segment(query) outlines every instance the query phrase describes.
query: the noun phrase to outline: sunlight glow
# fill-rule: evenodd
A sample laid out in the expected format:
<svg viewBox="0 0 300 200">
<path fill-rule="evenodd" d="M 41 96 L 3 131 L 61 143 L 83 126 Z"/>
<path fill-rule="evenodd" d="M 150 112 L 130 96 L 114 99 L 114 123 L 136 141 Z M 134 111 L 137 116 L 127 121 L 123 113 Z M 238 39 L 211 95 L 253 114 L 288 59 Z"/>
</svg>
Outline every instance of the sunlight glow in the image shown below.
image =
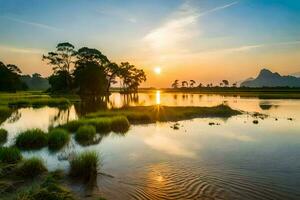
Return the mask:
<svg viewBox="0 0 300 200">
<path fill-rule="evenodd" d="M 157 74 L 161 74 L 161 68 L 159 67 L 155 67 L 154 70 L 155 73 Z"/>
</svg>

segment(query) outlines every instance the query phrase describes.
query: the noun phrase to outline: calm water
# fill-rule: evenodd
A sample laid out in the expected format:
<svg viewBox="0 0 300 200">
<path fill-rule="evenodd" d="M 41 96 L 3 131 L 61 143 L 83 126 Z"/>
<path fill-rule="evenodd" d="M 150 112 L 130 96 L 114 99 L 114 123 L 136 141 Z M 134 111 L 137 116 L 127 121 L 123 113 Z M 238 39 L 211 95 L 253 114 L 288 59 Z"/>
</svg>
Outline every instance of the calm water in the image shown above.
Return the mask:
<svg viewBox="0 0 300 200">
<path fill-rule="evenodd" d="M 225 97 L 218 95 L 208 95 L 154 92 L 141 94 L 137 97 L 132 98 L 124 97 L 118 94 L 112 95 L 109 107 L 145 105 L 194 106 L 213 106 L 224 102 L 233 108 L 251 112 L 267 113 L 270 117 L 263 119 L 259 119 L 259 125 L 252 124 L 253 118 L 249 115 L 243 115 L 226 119 L 212 119 L 208 118 L 180 121 L 180 130 L 174 130 L 170 127 L 174 123 L 161 123 L 133 126 L 124 137 L 113 133 L 103 137 L 99 144 L 83 148 L 73 140 L 63 151 L 55 154 L 48 152 L 47 148 L 37 151 L 24 153 L 25 158 L 38 155 L 42 156 L 50 170 L 59 168 L 68 170 L 68 162 L 63 159 L 72 153 L 92 149 L 98 151 L 103 156 L 102 171 L 114 177 L 99 175 L 98 180 L 99 193 L 108 199 L 253 199 L 299 199 L 300 195 L 300 100 L 262 100 L 255 98 Z M 64 123 L 69 120 L 76 119 L 80 115 L 75 105 L 69 109 L 60 111 L 56 108 L 20 109 L 4 122 L 1 126 L 9 131 L 9 140 L 5 145 L 13 144 L 15 136 L 20 132 L 30 128 L 39 128 L 47 130 L 49 126 Z M 208 126 L 209 122 L 221 123 L 217 126 Z"/>
</svg>

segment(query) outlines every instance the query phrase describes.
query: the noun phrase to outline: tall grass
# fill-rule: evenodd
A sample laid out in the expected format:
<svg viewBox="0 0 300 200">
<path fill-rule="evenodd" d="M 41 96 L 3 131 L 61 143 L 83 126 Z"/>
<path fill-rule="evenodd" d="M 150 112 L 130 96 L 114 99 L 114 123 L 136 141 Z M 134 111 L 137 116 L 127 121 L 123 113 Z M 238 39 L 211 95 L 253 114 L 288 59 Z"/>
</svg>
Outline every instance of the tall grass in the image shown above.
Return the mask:
<svg viewBox="0 0 300 200">
<path fill-rule="evenodd" d="M 96 152 L 92 151 L 87 151 L 77 155 L 72 159 L 70 161 L 70 171 L 69 173 L 71 177 L 80 179 L 86 182 L 89 182 L 95 180 L 97 176 L 99 170 L 100 164 L 100 158 L 98 154 Z"/>
<path fill-rule="evenodd" d="M 114 132 L 114 130 L 118 132 L 126 132 L 129 128 L 130 125 L 126 117 L 122 117 L 118 116 L 114 117 L 115 116 L 111 117 L 106 117 L 88 118 L 84 118 L 77 120 L 72 121 L 65 124 L 61 126 L 61 127 L 66 129 L 72 132 L 74 132 L 78 130 L 78 128 L 84 125 L 91 125 L 95 127 L 97 132 L 100 133 L 107 133 L 113 130 Z"/>
<path fill-rule="evenodd" d="M 52 129 L 48 134 L 48 143 L 49 149 L 53 151 L 60 150 L 62 148 L 69 142 L 70 138 L 70 137 L 69 133 L 66 130 L 59 128 L 55 129 Z"/>
<path fill-rule="evenodd" d="M 18 135 L 16 139 L 16 146 L 21 149 L 24 150 L 34 150 L 39 149 L 46 146 L 48 143 L 48 139 L 47 134 L 45 134 L 42 130 L 38 129 L 30 129 L 32 130 L 28 130 Z"/>
<path fill-rule="evenodd" d="M 47 171 L 47 170 L 43 162 L 44 161 L 39 158 L 38 158 L 32 157 L 34 158 L 27 159 L 25 160 L 17 167 L 16 172 L 17 175 L 24 178 L 34 178 L 42 174 Z"/>
<path fill-rule="evenodd" d="M 0 144 L 1 144 L 5 143 L 7 139 L 8 133 L 5 129 L 0 129 Z"/>
<path fill-rule="evenodd" d="M 85 126 L 81 126 L 77 131 L 75 136 L 75 140 L 80 144 L 83 145 L 87 145 L 92 144 L 96 135 L 96 128 L 94 126 L 90 125 L 83 125 Z"/>
<path fill-rule="evenodd" d="M 118 109 L 114 109 L 106 111 L 101 111 L 94 113 L 88 114 L 85 118 L 92 119 L 100 117 L 106 118 L 104 117 L 124 116 L 128 119 L 130 123 L 138 124 L 151 123 L 158 121 L 174 121 L 194 118 L 201 117 L 214 117 L 227 118 L 232 116 L 241 114 L 241 112 L 233 109 L 226 105 L 221 105 L 210 107 L 181 107 L 159 106 L 145 106 L 129 107 Z"/>
<path fill-rule="evenodd" d="M 22 159 L 22 157 L 21 153 L 19 149 L 14 147 L 0 147 L 0 162 L 10 164 L 16 163 Z"/>
<path fill-rule="evenodd" d="M 8 118 L 12 114 L 12 110 L 9 108 L 5 106 L 1 106 L 0 104 L 0 124 Z"/>
</svg>

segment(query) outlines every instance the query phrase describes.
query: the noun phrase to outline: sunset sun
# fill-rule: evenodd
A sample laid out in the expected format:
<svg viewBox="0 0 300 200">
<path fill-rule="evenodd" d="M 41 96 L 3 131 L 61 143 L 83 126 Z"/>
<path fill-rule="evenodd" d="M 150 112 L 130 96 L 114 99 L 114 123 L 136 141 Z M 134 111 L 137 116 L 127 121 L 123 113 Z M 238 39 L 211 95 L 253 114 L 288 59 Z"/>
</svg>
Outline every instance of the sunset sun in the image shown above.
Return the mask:
<svg viewBox="0 0 300 200">
<path fill-rule="evenodd" d="M 154 70 L 155 73 L 159 75 L 160 73 L 161 75 L 161 68 L 159 67 L 155 67 Z"/>
</svg>

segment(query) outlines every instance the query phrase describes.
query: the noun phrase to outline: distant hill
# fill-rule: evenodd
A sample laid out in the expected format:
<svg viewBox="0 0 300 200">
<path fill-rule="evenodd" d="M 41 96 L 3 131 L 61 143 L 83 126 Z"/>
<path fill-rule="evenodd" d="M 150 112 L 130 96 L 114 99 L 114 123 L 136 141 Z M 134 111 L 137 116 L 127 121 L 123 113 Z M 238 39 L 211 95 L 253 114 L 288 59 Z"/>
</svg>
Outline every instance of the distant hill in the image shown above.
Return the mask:
<svg viewBox="0 0 300 200">
<path fill-rule="evenodd" d="M 262 69 L 257 77 L 258 78 L 256 78 L 252 80 L 247 80 L 241 83 L 240 87 L 300 87 L 300 78 L 299 78 L 292 76 L 282 76 L 278 73 L 276 72 L 274 73 L 267 69 Z"/>
<path fill-rule="evenodd" d="M 29 75 L 22 75 L 21 78 L 22 81 L 25 82 L 28 87 L 29 90 L 46 90 L 51 87 L 50 86 L 48 80 L 45 78 L 41 77 L 41 75 L 36 73 L 31 76 Z"/>
<path fill-rule="evenodd" d="M 300 78 L 300 72 L 296 73 L 290 75 L 292 76 L 296 76 L 294 77 Z"/>
</svg>

